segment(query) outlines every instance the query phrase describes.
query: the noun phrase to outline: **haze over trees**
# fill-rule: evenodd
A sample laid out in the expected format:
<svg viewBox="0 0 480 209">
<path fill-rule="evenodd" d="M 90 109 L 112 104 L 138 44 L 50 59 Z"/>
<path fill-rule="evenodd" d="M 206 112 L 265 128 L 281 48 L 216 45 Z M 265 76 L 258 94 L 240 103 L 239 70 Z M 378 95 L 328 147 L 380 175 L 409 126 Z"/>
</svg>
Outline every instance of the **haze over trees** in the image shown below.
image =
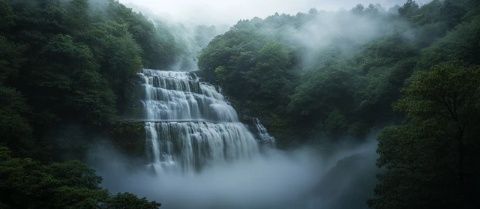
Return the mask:
<svg viewBox="0 0 480 209">
<path fill-rule="evenodd" d="M 459 55 L 459 49 L 452 49 L 456 53 L 436 52 L 440 50 L 448 50 L 457 46 L 443 47 L 437 46 L 449 41 L 454 34 L 444 35 L 448 32 L 454 32 L 455 26 L 466 24 L 470 21 L 461 17 L 467 15 L 469 19 L 474 20 L 474 11 L 470 10 L 472 2 L 434 1 L 420 8 L 415 2 L 409 1 L 396 11 L 386 11 L 380 7 L 372 5 L 365 7 L 360 5 L 347 12 L 319 12 L 313 9 L 308 13 L 300 13 L 294 16 L 277 14 L 264 19 L 254 19 L 240 22 L 228 32 L 216 38 L 203 52 L 199 63 L 208 80 L 221 84 L 225 91 L 246 115 L 261 115 L 274 132 L 283 130 L 298 131 L 302 138 L 308 137 L 312 130 L 319 130 L 328 136 L 337 137 L 344 135 L 364 136 L 373 128 L 383 125 L 395 119 L 396 115 L 392 112 L 391 103 L 400 97 L 400 90 L 413 71 L 431 67 L 448 59 L 455 60 L 464 57 L 445 57 L 452 55 Z M 464 40 L 468 37 L 456 37 L 466 43 L 473 43 L 476 34 L 470 34 L 470 40 Z M 476 53 L 468 51 L 464 55 L 469 56 Z"/>
<path fill-rule="evenodd" d="M 422 6 L 411 0 L 407 0 L 405 4 L 389 9 L 376 5 L 359 5 L 348 11 L 326 12 L 313 9 L 296 15 L 274 14 L 264 19 L 241 20 L 226 32 L 214 38 L 198 56 L 199 77 L 220 86 L 230 102 L 239 111 L 241 120 L 248 123 L 258 116 L 276 139 L 280 148 L 290 149 L 302 144 L 366 140 L 373 133 L 379 133 L 377 166 L 381 169 L 376 188 L 367 205 L 374 209 L 419 208 L 480 208 L 480 172 L 480 2 L 476 0 L 434 0 Z M 195 29 L 203 36 L 183 38 L 165 22 L 150 19 L 113 0 L 0 0 L 0 209 L 55 208 L 155 209 L 161 207 L 159 203 L 128 193 L 113 194 L 101 187 L 101 179 L 94 170 L 83 164 L 88 146 L 105 137 L 133 158 L 144 153 L 144 126 L 120 124 L 117 120 L 130 111 L 132 101 L 136 100 L 135 85 L 137 73 L 143 68 L 161 69 L 190 67 L 197 59 L 191 57 L 198 49 L 188 49 L 191 39 L 205 44 L 215 28 L 204 26 Z M 130 140 L 139 139 L 140 143 Z"/>
<path fill-rule="evenodd" d="M 479 2 L 470 0 L 456 1 L 449 0 L 441 1 L 436 0 L 420 7 L 415 1 L 408 0 L 403 6 L 386 11 L 382 8 L 374 5 L 366 7 L 360 5 L 347 12 L 319 12 L 315 10 L 293 16 L 276 14 L 266 18 L 241 21 L 226 33 L 215 38 L 200 56 L 199 66 L 206 78 L 222 86 L 225 92 L 245 116 L 260 116 L 274 136 L 278 137 L 281 143 L 291 144 L 303 140 L 325 140 L 325 136 L 334 140 L 342 140 L 346 137 L 364 137 L 373 130 L 392 124 L 399 124 L 385 128 L 380 137 L 378 165 L 385 170 L 380 175 L 374 196 L 369 202 L 371 208 L 477 208 L 479 204 L 475 197 L 479 192 L 478 122 L 480 81 L 478 75 L 479 70 L 480 12 Z M 367 30 L 356 29 L 358 25 Z"/>
</svg>

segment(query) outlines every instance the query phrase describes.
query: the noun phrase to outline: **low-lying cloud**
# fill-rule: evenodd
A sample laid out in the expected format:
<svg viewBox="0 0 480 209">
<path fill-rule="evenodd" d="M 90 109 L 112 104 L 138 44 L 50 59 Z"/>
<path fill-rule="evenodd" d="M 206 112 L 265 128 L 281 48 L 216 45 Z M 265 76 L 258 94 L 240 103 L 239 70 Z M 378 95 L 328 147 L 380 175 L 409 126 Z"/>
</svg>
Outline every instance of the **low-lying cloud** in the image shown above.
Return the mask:
<svg viewBox="0 0 480 209">
<path fill-rule="evenodd" d="M 120 2 L 143 11 L 148 11 L 152 13 L 163 17 L 167 19 L 179 22 L 212 25 L 219 25 L 223 24 L 232 25 L 241 19 L 250 19 L 254 17 L 258 17 L 262 18 L 277 13 L 295 14 L 299 12 L 305 12 L 312 8 L 329 11 L 340 10 L 344 9 L 348 10 L 359 4 L 379 4 L 387 8 L 397 5 L 403 4 L 406 0 L 260 0 L 189 0 L 120 0 Z M 416 0 L 420 3 L 426 3 L 432 0 Z"/>
<path fill-rule="evenodd" d="M 375 180 L 376 169 L 375 164 L 376 155 L 375 150 L 377 144 L 373 141 L 362 145 L 342 145 L 328 146 L 328 155 L 311 149 L 299 149 L 291 152 L 272 150 L 251 159 L 210 167 L 197 174 L 163 173 L 156 175 L 149 171 L 146 165 L 140 165 L 135 169 L 129 165 L 127 160 L 107 146 L 99 146 L 92 150 L 90 161 L 92 165 L 104 179 L 104 186 L 113 192 L 131 192 L 162 203 L 162 208 L 175 209 L 263 209 L 271 208 L 282 209 L 328 209 L 337 208 L 362 209 L 367 207 L 365 202 L 371 193 Z"/>
</svg>

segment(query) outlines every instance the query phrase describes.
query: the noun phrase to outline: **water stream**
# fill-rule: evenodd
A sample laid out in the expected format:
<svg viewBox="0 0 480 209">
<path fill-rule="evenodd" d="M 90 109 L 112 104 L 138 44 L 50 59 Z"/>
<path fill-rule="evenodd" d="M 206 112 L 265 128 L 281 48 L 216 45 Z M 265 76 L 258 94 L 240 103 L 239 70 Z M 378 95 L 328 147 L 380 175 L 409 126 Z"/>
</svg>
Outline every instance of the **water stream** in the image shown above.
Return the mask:
<svg viewBox="0 0 480 209">
<path fill-rule="evenodd" d="M 273 142 L 274 138 L 270 136 L 265 128 L 257 118 L 256 125 L 259 137 L 255 137 L 246 126 L 239 121 L 237 113 L 224 97 L 214 86 L 200 81 L 193 72 L 165 71 L 145 69 L 138 75 L 142 78 L 145 91 L 145 97 L 142 101 L 145 112 L 145 127 L 147 139 L 147 145 L 152 167 L 158 172 L 173 170 L 179 170 L 185 173 L 189 173 L 201 170 L 205 166 L 248 158 L 259 153 L 259 141 L 269 143 Z"/>
</svg>

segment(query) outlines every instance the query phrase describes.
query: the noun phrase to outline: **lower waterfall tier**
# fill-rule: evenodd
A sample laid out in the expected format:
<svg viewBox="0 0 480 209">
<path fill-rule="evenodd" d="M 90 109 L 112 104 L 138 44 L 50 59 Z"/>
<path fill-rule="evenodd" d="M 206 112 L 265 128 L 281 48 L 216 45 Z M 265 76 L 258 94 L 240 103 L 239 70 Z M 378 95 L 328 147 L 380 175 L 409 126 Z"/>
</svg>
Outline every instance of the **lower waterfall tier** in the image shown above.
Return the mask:
<svg viewBox="0 0 480 209">
<path fill-rule="evenodd" d="M 201 122 L 147 122 L 145 126 L 149 140 L 147 145 L 151 151 L 152 164 L 156 171 L 160 171 L 167 167 L 170 169 L 178 169 L 184 172 L 198 171 L 205 166 L 221 162 L 227 162 L 237 159 L 248 158 L 259 152 L 259 146 L 255 138 L 242 123 L 238 122 L 219 123 Z"/>
</svg>

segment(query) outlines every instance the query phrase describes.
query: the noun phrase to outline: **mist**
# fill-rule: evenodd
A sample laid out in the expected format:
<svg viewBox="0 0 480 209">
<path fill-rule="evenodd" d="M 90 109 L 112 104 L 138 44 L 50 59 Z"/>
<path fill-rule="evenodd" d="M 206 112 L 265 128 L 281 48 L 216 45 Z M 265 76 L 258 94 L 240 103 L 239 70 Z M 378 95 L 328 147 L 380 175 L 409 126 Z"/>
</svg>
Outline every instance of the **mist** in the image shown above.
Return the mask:
<svg viewBox="0 0 480 209">
<path fill-rule="evenodd" d="M 180 55 L 174 65 L 170 66 L 170 70 L 190 71 L 194 71 L 198 70 L 197 62 L 198 62 L 197 58 L 201 52 L 215 36 L 220 34 L 224 32 L 228 29 L 227 27 L 217 26 L 195 25 L 174 23 L 167 20 L 162 20 L 163 24 L 167 25 L 170 33 L 174 36 L 177 43 L 180 47 L 181 51 Z"/>
<path fill-rule="evenodd" d="M 213 209 L 217 208 L 248 209 L 281 208 L 288 209 L 295 208 L 299 209 L 344 208 L 367 208 L 366 201 L 370 195 L 375 182 L 376 169 L 375 165 L 376 153 L 376 143 L 374 139 L 364 143 L 358 144 L 347 142 L 339 144 L 322 145 L 323 153 L 313 148 L 305 147 L 290 151 L 269 150 L 252 158 L 208 167 L 197 173 L 186 173 L 168 172 L 155 174 L 144 164 L 138 164 L 120 154 L 107 144 L 98 145 L 92 148 L 90 152 L 89 162 L 104 179 L 103 185 L 112 192 L 131 192 L 162 203 L 162 208 L 175 209 Z"/>
<path fill-rule="evenodd" d="M 480 161 L 479 124 L 480 51 L 480 0 L 474 0 L 115 0 L 0 0 L 0 140 L 0 209 L 72 208 L 79 209 L 343 209 L 464 208 L 480 208 L 480 202 L 474 198 L 480 190 Z"/>
<path fill-rule="evenodd" d="M 241 158 L 231 162 L 213 164 L 196 173 L 168 171 L 157 173 L 144 161 L 132 159 L 123 155 L 108 144 L 101 144 L 93 147 L 89 153 L 89 163 L 103 179 L 103 186 L 112 192 L 130 192 L 162 203 L 162 208 L 173 209 L 293 209 L 367 209 L 367 201 L 372 195 L 378 169 L 375 164 L 377 157 L 375 136 L 362 143 L 357 140 L 344 140 L 318 145 L 305 146 L 288 151 L 273 149 L 268 149 L 248 159 Z M 268 25 L 260 27 L 257 32 L 277 39 L 301 52 L 301 58 L 304 66 L 311 66 L 318 63 L 318 56 L 331 47 L 339 49 L 343 55 L 352 55 L 359 46 L 390 33 L 396 28 L 406 28 L 405 37 L 408 38 L 408 26 L 402 23 L 371 16 L 361 16 L 348 11 L 358 4 L 379 4 L 380 12 L 387 14 L 386 8 L 405 2 L 403 0 L 393 1 L 378 0 L 374 1 L 315 1 L 311 0 L 291 1 L 206 1 L 160 1 L 144 0 L 138 1 L 120 0 L 151 18 L 163 22 L 184 50 L 179 60 L 170 70 L 194 71 L 198 70 L 196 58 L 214 37 L 224 32 L 239 20 L 257 17 L 264 18 L 275 14 L 276 12 L 295 15 L 299 12 L 306 12 L 313 7 L 321 11 L 300 27 L 292 25 L 284 25 L 280 28 Z"/>
<path fill-rule="evenodd" d="M 267 24 L 257 28 L 257 31 L 267 36 L 278 40 L 282 43 L 295 49 L 300 56 L 302 66 L 305 68 L 317 67 L 319 63 L 325 61 L 325 53 L 334 53 L 336 57 L 343 56 L 350 57 L 361 51 L 361 47 L 376 39 L 397 33 L 399 33 L 406 39 L 412 39 L 414 32 L 412 28 L 405 22 L 401 20 L 396 20 L 388 17 L 393 13 L 380 6 L 376 6 L 374 11 L 379 13 L 376 15 L 367 15 L 361 14 L 351 11 L 313 11 L 308 14 L 302 14 L 307 19 L 302 25 L 290 24 L 276 25 L 274 19 L 272 24 Z"/>
<path fill-rule="evenodd" d="M 315 8 L 315 16 L 300 26 L 285 24 L 280 28 L 276 25 L 262 25 L 256 31 L 268 36 L 274 36 L 285 44 L 295 47 L 301 56 L 301 66 L 307 69 L 314 65 L 318 66 L 320 58 L 326 50 L 336 49 L 340 52 L 339 56 L 351 56 L 358 52 L 359 47 L 373 40 L 401 31 L 406 39 L 412 38 L 414 33 L 405 22 L 389 18 L 390 13 L 389 8 L 405 3 L 405 0 L 365 0 L 361 1 L 349 0 L 334 1 L 330 0 L 308 0 L 292 1 L 286 0 L 274 1 L 270 0 L 264 1 L 219 1 L 215 0 L 201 1 L 193 1 L 189 0 L 179 1 L 163 0 L 165 1 L 145 0 L 136 1 L 128 0 L 119 0 L 121 2 L 145 15 L 162 27 L 166 27 L 175 38 L 175 42 L 182 50 L 174 65 L 170 66 L 169 70 L 194 71 L 198 70 L 197 59 L 201 52 L 215 36 L 223 34 L 240 20 L 247 20 L 254 21 L 258 18 L 267 18 L 275 14 L 297 15 L 305 15 L 309 13 L 310 9 Z M 371 4 L 381 15 L 361 15 L 350 11 L 358 4 L 363 4 L 366 9 Z M 421 0 L 416 2 L 423 4 L 431 0 Z"/>
<path fill-rule="evenodd" d="M 406 0 L 264 0 L 260 1 L 252 0 L 235 1 L 229 0 L 179 0 L 120 0 L 120 2 L 142 11 L 149 12 L 173 21 L 185 23 L 203 24 L 210 25 L 232 25 L 241 19 L 250 19 L 256 17 L 264 18 L 275 13 L 295 14 L 299 12 L 305 12 L 312 8 L 320 10 L 329 11 L 348 10 L 359 4 L 378 4 L 387 8 L 403 4 Z M 417 0 L 418 3 L 422 4 L 430 2 L 432 0 Z"/>
</svg>

